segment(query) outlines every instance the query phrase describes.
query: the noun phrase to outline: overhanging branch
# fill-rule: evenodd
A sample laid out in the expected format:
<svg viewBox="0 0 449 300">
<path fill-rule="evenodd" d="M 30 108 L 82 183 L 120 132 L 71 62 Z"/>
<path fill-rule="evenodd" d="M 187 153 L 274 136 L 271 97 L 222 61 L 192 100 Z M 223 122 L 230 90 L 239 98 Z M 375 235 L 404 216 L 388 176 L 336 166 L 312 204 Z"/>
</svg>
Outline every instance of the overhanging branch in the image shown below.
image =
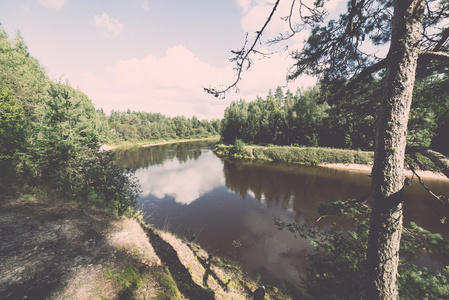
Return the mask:
<svg viewBox="0 0 449 300">
<path fill-rule="evenodd" d="M 213 88 L 203 88 L 206 92 L 215 96 L 216 97 L 224 96 L 229 90 L 234 89 L 238 90 L 237 85 L 241 79 L 242 73 L 244 69 L 248 69 L 251 65 L 251 61 L 249 57 L 251 53 L 260 54 L 262 53 L 255 49 L 258 42 L 260 42 L 262 34 L 270 22 L 281 0 L 277 0 L 274 5 L 269 16 L 263 26 L 260 30 L 256 32 L 256 36 L 251 46 L 247 49 L 245 49 L 247 42 L 247 37 L 242 49 L 238 51 L 230 51 L 237 56 L 230 60 L 236 63 L 235 69 L 237 72 L 237 78 L 232 84 L 221 90 Z"/>
<path fill-rule="evenodd" d="M 335 97 L 337 98 L 341 96 L 344 92 L 354 87 L 355 85 L 368 76 L 385 68 L 386 68 L 387 63 L 387 59 L 386 58 L 368 67 L 363 70 L 358 74 L 351 78 L 349 82 L 337 93 Z"/>
<path fill-rule="evenodd" d="M 435 165 L 441 169 L 443 174 L 448 178 L 449 178 L 449 160 L 447 157 L 440 153 L 431 149 L 426 148 L 422 147 L 408 147 L 406 152 L 417 152 L 430 159 Z"/>
<path fill-rule="evenodd" d="M 438 51 L 422 51 L 419 53 L 419 57 L 421 58 L 432 59 L 437 59 L 442 60 L 449 61 L 449 53 Z"/>
</svg>

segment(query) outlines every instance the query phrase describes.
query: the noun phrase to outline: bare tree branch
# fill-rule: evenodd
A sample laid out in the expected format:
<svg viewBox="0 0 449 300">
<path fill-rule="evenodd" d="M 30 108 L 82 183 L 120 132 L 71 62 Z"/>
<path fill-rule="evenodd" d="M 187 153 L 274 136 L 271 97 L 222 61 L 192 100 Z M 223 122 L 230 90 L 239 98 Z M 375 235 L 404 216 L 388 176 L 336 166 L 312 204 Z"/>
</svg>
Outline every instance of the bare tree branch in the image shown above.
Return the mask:
<svg viewBox="0 0 449 300">
<path fill-rule="evenodd" d="M 261 39 L 261 37 L 267 26 L 270 22 L 281 0 L 277 0 L 273 7 L 269 16 L 263 26 L 260 30 L 256 32 L 256 36 L 251 46 L 247 49 L 245 49 L 248 41 L 248 39 L 246 36 L 244 45 L 241 50 L 237 51 L 230 51 L 237 56 L 230 60 L 236 63 L 235 69 L 237 72 L 237 78 L 233 83 L 222 90 L 218 90 L 214 88 L 203 88 L 206 92 L 215 96 L 216 97 L 224 96 L 229 90 L 234 89 L 238 91 L 237 84 L 241 79 L 242 73 L 244 69 L 248 70 L 250 68 L 251 64 L 250 54 L 254 53 L 257 54 L 263 54 L 255 48 L 257 44 Z"/>
<path fill-rule="evenodd" d="M 442 195 L 438 196 L 429 189 L 423 182 L 421 178 L 417 173 L 413 165 L 409 163 L 408 164 L 410 169 L 413 173 L 413 176 L 416 176 L 418 179 L 420 183 L 428 193 L 438 200 L 444 203 L 442 198 L 445 197 Z"/>
</svg>

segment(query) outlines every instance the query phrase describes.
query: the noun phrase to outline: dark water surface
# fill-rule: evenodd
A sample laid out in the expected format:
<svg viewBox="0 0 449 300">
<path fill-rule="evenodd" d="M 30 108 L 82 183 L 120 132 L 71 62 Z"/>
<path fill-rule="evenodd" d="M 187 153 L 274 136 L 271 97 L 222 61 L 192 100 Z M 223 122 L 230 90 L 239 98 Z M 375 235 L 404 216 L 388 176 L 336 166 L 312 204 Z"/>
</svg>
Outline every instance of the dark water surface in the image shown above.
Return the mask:
<svg viewBox="0 0 449 300">
<path fill-rule="evenodd" d="M 196 242 L 211 253 L 238 261 L 249 274 L 255 277 L 260 274 L 262 283 L 278 284 L 286 280 L 298 284 L 300 280 L 298 274 L 303 273 L 307 265 L 306 255 L 312 248 L 307 240 L 295 237 L 287 230 L 279 231 L 272 218 L 279 218 L 286 221 L 313 224 L 319 216 L 317 208 L 320 204 L 336 199 L 360 198 L 369 191 L 371 182 L 366 173 L 317 167 L 221 159 L 210 150 L 212 144 L 204 142 L 192 142 L 149 147 L 119 152 L 120 161 L 125 165 L 137 168 L 136 174 L 140 181 L 142 193 L 138 200 L 148 222 L 159 228 L 164 228 L 188 237 L 197 236 Z M 449 217 L 449 213 L 414 180 L 412 186 L 406 189 L 404 210 L 405 224 L 413 221 L 427 229 L 447 236 L 449 232 L 448 223 L 441 223 L 440 218 Z M 425 179 L 426 184 L 437 194 L 449 195 L 449 181 Z M 320 221 L 322 227 L 328 226 L 335 221 L 340 228 L 347 229 L 353 228 L 351 222 L 337 218 Z M 440 264 L 439 259 L 424 256 L 421 263 L 429 267 L 437 268 Z"/>
</svg>

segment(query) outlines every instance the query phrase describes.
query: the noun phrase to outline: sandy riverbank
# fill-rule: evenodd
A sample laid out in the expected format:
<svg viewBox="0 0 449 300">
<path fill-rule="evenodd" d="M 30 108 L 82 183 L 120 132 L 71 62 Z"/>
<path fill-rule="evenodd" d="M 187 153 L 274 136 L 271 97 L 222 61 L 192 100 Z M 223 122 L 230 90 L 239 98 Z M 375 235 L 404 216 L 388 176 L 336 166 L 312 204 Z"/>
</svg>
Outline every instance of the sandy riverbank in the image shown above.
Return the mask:
<svg viewBox="0 0 449 300">
<path fill-rule="evenodd" d="M 104 144 L 100 147 L 99 151 L 107 151 L 117 148 L 117 146 L 109 146 L 105 144 Z"/>
<path fill-rule="evenodd" d="M 371 173 L 372 165 L 350 164 L 342 164 L 335 163 L 331 164 L 320 164 L 317 166 L 323 167 L 343 170 L 347 170 L 361 172 L 368 174 Z M 449 183 L 449 179 L 443 174 L 430 171 L 428 171 L 416 170 L 417 174 L 422 178 L 426 178 L 442 180 L 447 180 Z M 413 172 L 410 170 L 406 170 L 406 176 L 410 177 L 413 176 Z"/>
</svg>

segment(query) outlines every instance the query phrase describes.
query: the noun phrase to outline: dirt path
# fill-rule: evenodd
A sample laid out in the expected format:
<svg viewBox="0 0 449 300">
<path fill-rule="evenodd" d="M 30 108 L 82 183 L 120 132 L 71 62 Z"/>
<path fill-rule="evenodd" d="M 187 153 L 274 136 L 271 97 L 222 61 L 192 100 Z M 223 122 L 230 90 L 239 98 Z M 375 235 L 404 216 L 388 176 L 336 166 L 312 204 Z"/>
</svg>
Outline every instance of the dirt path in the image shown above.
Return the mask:
<svg viewBox="0 0 449 300">
<path fill-rule="evenodd" d="M 137 222 L 127 219 L 118 219 L 110 213 L 100 211 L 79 209 L 66 203 L 35 203 L 24 200 L 9 201 L 2 198 L 0 217 L 0 299 L 99 299 L 103 297 L 110 299 L 116 298 L 122 289 L 106 276 L 107 272 L 118 270 L 126 266 L 141 267 L 152 263 L 156 266 L 159 260 L 150 246 L 146 237 Z M 146 287 L 148 296 L 152 294 L 151 284 Z M 140 255 L 136 257 L 129 253 L 138 251 Z M 138 263 L 145 258 L 145 263 Z M 140 229 L 140 233 L 135 229 Z"/>
<path fill-rule="evenodd" d="M 132 219 L 119 218 L 108 212 L 78 208 L 70 203 L 0 196 L 0 299 L 161 299 L 247 299 L 258 286 L 234 266 L 210 255 L 194 244 L 185 242 L 169 233 L 158 231 L 147 225 Z M 267 290 L 273 295 L 282 295 L 278 289 L 271 287 Z M 289 299 L 285 297 L 274 296 L 265 299 Z"/>
</svg>

